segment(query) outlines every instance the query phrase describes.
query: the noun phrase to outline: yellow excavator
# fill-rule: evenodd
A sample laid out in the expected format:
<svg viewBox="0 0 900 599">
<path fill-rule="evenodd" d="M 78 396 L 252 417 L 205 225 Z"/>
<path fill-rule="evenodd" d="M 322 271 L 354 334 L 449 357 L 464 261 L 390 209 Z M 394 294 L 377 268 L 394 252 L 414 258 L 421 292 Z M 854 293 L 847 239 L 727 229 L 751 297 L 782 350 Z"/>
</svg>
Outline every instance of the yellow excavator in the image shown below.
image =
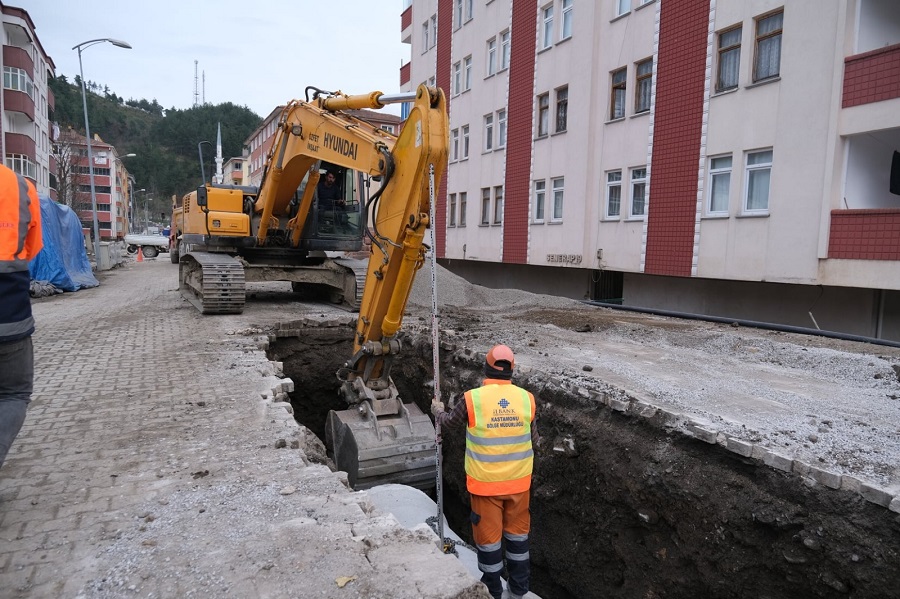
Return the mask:
<svg viewBox="0 0 900 599">
<path fill-rule="evenodd" d="M 326 446 L 338 469 L 346 471 L 352 488 L 361 489 L 384 483 L 401 483 L 423 488 L 434 486 L 436 463 L 434 429 L 429 417 L 413 403 L 403 403 L 391 378 L 391 366 L 402 348 L 397 335 L 417 270 L 424 264 L 434 187 L 446 168 L 449 130 L 445 99 L 442 90 L 422 85 L 414 93 L 349 95 L 307 88 L 307 101 L 292 100 L 282 111 L 259 188 L 205 184 L 184 197 L 175 217 L 181 292 L 204 313 L 234 313 L 243 310 L 245 280 L 290 280 L 295 291 L 326 289 L 332 301 L 348 301 L 363 282 L 354 342 L 354 353 L 337 373 L 341 395 L 351 408 L 329 413 L 326 424 Z M 398 137 L 350 115 L 345 110 L 377 109 L 396 102 L 412 102 L 411 109 Z M 368 262 L 356 272 L 328 257 L 324 251 L 351 251 L 361 248 L 363 233 L 372 239 Z M 320 196 L 335 195 L 318 185 L 322 169 L 331 172 L 342 189 L 331 205 Z M 364 174 L 381 183 L 379 189 L 363 201 L 359 181 Z"/>
</svg>

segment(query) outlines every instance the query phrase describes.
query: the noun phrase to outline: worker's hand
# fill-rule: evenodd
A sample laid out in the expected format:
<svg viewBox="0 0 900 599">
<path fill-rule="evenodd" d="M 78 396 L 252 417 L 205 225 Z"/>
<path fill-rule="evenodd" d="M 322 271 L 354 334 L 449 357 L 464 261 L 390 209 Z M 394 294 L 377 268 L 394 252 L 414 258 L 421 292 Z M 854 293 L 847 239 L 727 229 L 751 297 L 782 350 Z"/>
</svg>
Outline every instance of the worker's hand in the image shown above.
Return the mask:
<svg viewBox="0 0 900 599">
<path fill-rule="evenodd" d="M 444 403 L 442 402 L 436 401 L 436 399 L 433 399 L 431 405 L 431 412 L 436 418 L 439 413 L 443 413 L 445 409 Z"/>
</svg>

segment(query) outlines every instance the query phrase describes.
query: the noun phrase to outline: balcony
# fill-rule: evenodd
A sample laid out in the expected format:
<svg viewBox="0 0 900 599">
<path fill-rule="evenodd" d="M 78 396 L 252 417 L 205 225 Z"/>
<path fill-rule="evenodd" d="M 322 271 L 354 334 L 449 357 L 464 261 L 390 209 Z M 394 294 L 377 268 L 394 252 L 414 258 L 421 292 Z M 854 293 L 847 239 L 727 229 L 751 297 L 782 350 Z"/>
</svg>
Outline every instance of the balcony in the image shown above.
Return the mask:
<svg viewBox="0 0 900 599">
<path fill-rule="evenodd" d="M 411 75 L 410 76 L 411 67 L 411 63 L 408 62 L 400 67 L 400 87 L 407 85 L 410 81 Z"/>
<path fill-rule="evenodd" d="M 846 108 L 893 99 L 900 98 L 900 43 L 845 58 L 842 107 Z"/>
<path fill-rule="evenodd" d="M 828 257 L 836 259 L 877 260 L 887 260 L 896 261 L 900 260 L 900 208 L 886 208 L 884 209 L 866 209 L 832 210 L 831 217 Z"/>
<path fill-rule="evenodd" d="M 410 4 L 401 14 L 401 43 L 411 43 L 412 31 L 412 7 Z"/>
</svg>

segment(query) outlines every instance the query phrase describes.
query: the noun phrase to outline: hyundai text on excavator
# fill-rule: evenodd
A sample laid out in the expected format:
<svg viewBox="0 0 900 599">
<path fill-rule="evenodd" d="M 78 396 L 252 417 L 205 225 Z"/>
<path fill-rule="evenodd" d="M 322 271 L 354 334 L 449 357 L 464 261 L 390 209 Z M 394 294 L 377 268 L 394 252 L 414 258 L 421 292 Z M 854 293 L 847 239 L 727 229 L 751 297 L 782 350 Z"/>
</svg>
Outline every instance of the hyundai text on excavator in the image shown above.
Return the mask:
<svg viewBox="0 0 900 599">
<path fill-rule="evenodd" d="M 428 247 L 425 242 L 435 181 L 440 181 L 446 166 L 449 131 L 444 92 L 422 85 L 414 93 L 389 96 L 379 92 L 353 96 L 307 88 L 307 101 L 292 100 L 282 111 L 259 188 L 206 184 L 182 198 L 178 244 L 181 291 L 205 313 L 241 312 L 244 300 L 244 280 L 291 280 L 295 291 L 308 287 L 329 289 L 332 301 L 354 297 L 356 282 L 353 271 L 326 257 L 325 250 L 356 250 L 362 246 L 361 234 L 370 236 L 371 248 L 354 336 L 354 353 L 337 373 L 341 395 L 351 409 L 328 412 L 325 444 L 338 469 L 346 471 L 352 488 L 361 489 L 384 483 L 401 483 L 424 488 L 435 485 L 435 433 L 430 418 L 413 403 L 404 404 L 391 378 L 391 365 L 402 349 L 397 335 L 417 270 L 423 265 Z M 397 137 L 344 112 L 412 100 L 412 109 Z M 321 168 L 338 169 L 345 210 L 323 204 L 317 191 Z M 363 204 L 353 188 L 361 173 L 380 181 L 380 188 Z"/>
</svg>

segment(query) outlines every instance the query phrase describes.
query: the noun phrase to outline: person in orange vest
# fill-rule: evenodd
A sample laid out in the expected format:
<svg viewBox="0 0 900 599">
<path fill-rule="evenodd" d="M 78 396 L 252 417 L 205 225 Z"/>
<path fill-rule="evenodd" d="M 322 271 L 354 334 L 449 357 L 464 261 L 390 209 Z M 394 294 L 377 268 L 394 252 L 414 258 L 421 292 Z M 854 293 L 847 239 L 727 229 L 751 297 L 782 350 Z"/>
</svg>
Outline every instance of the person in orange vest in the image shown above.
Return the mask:
<svg viewBox="0 0 900 599">
<path fill-rule="evenodd" d="M 0 466 L 2 466 L 8 451 L 23 424 L 33 388 L 34 359 L 31 335 L 34 331 L 34 321 L 31 310 L 29 261 L 42 249 L 42 240 L 39 198 L 34 184 L 7 167 L 0 164 Z"/>
<path fill-rule="evenodd" d="M 505 554 L 510 599 L 519 599 L 529 591 L 530 572 L 529 551 L 530 514 L 529 510 L 531 479 L 533 467 L 533 447 L 540 443 L 535 420 L 536 408 L 534 395 L 511 382 L 515 359 L 512 350 L 507 345 L 496 345 L 487 352 L 484 368 L 485 379 L 480 387 L 465 392 L 463 401 L 457 401 L 451 412 L 445 412 L 443 402 L 432 401 L 432 412 L 440 428 L 456 428 L 466 422 L 466 446 L 465 467 L 468 490 L 470 494 L 472 527 L 482 579 L 494 599 L 501 599 L 503 592 L 501 577 L 503 566 L 502 540 L 506 542 Z"/>
</svg>

